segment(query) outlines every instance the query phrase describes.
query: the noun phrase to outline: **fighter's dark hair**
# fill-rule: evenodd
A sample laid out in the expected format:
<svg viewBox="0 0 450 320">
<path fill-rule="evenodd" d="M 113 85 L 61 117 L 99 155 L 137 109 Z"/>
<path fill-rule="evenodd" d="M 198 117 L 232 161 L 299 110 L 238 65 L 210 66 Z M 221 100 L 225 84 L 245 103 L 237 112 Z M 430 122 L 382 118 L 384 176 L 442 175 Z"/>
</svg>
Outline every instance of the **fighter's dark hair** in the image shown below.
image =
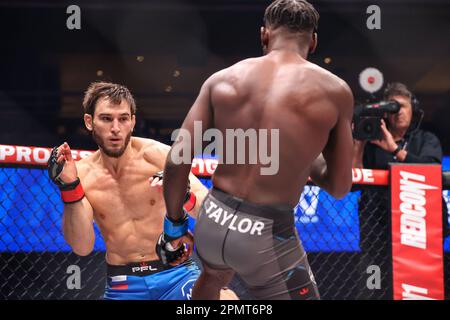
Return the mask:
<svg viewBox="0 0 450 320">
<path fill-rule="evenodd" d="M 122 85 L 108 82 L 92 82 L 89 86 L 85 93 L 83 101 L 83 108 L 85 113 L 93 116 L 94 114 L 97 102 L 101 98 L 107 98 L 114 104 L 120 104 L 124 99 L 130 106 L 131 115 L 136 115 L 136 106 L 135 101 L 131 93 L 128 88 Z"/>
<path fill-rule="evenodd" d="M 304 0 L 277 0 L 273 2 L 266 8 L 264 16 L 264 23 L 266 27 L 270 27 L 275 29 L 279 27 L 284 27 L 293 32 L 303 32 L 301 31 L 313 32 L 317 31 L 318 27 L 319 14 L 312 4 Z"/>
</svg>

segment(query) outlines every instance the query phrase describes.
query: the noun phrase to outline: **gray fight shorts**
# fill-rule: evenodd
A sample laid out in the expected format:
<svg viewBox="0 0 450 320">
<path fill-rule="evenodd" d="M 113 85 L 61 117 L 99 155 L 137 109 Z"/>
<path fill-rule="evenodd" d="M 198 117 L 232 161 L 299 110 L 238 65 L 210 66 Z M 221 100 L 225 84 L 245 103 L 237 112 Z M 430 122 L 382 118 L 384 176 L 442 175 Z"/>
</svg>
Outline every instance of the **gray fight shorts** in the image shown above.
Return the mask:
<svg viewBox="0 0 450 320">
<path fill-rule="evenodd" d="M 242 279 L 255 299 L 319 299 L 318 289 L 304 250 L 295 228 L 293 208 L 287 205 L 258 205 L 230 195 L 214 187 L 203 202 L 197 221 L 195 229 L 195 241 L 197 253 L 203 263 L 214 269 L 233 269 Z"/>
</svg>

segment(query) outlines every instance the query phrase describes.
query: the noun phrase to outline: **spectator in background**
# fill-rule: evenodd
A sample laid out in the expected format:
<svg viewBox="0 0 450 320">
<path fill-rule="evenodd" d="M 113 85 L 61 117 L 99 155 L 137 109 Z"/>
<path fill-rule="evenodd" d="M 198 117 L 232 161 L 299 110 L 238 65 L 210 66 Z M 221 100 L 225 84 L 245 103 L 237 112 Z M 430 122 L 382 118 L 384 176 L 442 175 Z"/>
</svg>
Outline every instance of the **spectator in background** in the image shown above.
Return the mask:
<svg viewBox="0 0 450 320">
<path fill-rule="evenodd" d="M 353 167 L 358 168 L 381 169 L 388 170 L 388 164 L 393 162 L 412 163 L 442 163 L 442 149 L 439 139 L 433 134 L 419 128 L 424 113 L 419 107 L 417 100 L 403 83 L 392 83 L 387 85 L 384 94 L 384 100 L 396 100 L 400 105 L 400 109 L 397 113 L 388 115 L 382 122 L 381 127 L 383 135 L 381 140 L 368 141 L 354 140 L 354 146 Z M 390 223 L 390 213 L 388 193 L 387 188 L 374 188 L 362 191 L 359 203 L 360 235 L 360 245 L 362 252 L 362 264 L 360 270 L 363 275 L 362 280 L 361 298 L 392 299 L 391 279 L 392 279 L 390 243 L 391 232 Z M 382 275 L 381 290 L 368 290 L 366 286 L 366 268 L 371 265 L 376 265 L 380 267 Z M 443 211 L 444 235 L 448 234 L 447 209 L 444 201 Z"/>
<path fill-rule="evenodd" d="M 388 85 L 384 93 L 384 100 L 396 100 L 400 105 L 400 109 L 397 113 L 388 115 L 386 121 L 382 120 L 382 127 L 383 136 L 382 140 L 366 141 L 355 140 L 354 147 L 354 151 L 353 166 L 357 168 L 388 169 L 388 162 L 421 163 L 441 163 L 442 159 L 442 149 L 439 139 L 433 134 L 419 128 L 423 112 L 419 107 L 417 100 L 404 84 L 400 83 L 393 83 Z"/>
</svg>

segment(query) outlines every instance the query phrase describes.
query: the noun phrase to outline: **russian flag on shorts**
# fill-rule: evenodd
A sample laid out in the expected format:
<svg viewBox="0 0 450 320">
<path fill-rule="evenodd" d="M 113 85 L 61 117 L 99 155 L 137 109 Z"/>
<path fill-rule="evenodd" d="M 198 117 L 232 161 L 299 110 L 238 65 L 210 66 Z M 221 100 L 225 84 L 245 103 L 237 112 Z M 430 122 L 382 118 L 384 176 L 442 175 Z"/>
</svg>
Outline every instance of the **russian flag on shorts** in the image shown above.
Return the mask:
<svg viewBox="0 0 450 320">
<path fill-rule="evenodd" d="M 111 289 L 118 290 L 127 290 L 128 288 L 127 277 L 126 275 L 122 275 L 120 276 L 116 276 L 110 277 L 111 284 L 110 285 Z"/>
</svg>

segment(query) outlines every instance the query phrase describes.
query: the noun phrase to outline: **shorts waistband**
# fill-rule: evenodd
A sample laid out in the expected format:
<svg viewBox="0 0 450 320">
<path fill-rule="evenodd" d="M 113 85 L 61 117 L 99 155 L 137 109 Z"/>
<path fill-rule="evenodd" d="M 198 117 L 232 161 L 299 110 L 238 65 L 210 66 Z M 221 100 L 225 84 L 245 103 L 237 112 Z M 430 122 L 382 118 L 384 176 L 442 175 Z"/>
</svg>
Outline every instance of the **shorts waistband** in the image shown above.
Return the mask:
<svg viewBox="0 0 450 320">
<path fill-rule="evenodd" d="M 294 211 L 291 205 L 286 204 L 264 205 L 252 203 L 238 197 L 233 196 L 215 187 L 211 188 L 211 195 L 221 202 L 225 205 L 235 210 L 245 213 L 257 216 L 274 220 L 285 219 L 293 219 L 293 215 Z"/>
<path fill-rule="evenodd" d="M 107 264 L 107 276 L 117 276 L 121 275 L 136 276 L 144 276 L 148 275 L 155 274 L 162 271 L 173 268 L 172 266 L 168 266 L 163 264 L 160 260 L 151 260 L 153 261 L 138 262 L 134 263 L 130 263 L 126 265 L 113 265 Z"/>
</svg>

